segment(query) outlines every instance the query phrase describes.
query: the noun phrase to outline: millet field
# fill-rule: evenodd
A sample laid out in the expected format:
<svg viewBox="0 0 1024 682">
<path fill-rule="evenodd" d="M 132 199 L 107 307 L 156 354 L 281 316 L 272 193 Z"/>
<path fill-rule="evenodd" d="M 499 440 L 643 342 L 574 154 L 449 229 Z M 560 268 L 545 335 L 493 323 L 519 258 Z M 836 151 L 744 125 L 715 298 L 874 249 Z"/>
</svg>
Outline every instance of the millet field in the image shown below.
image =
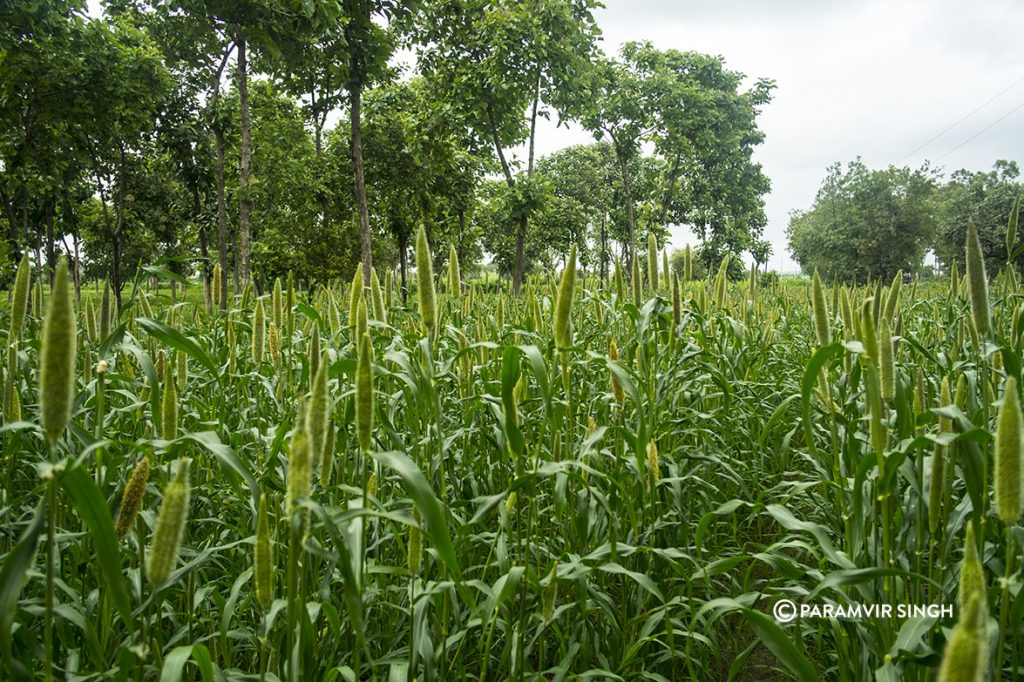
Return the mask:
<svg viewBox="0 0 1024 682">
<path fill-rule="evenodd" d="M 249 285 L 220 309 L 221 271 L 215 271 L 211 310 L 185 281 L 159 265 L 143 268 L 118 307 L 110 294 L 87 285 L 76 303 L 63 260 L 51 283 L 24 260 L 0 317 L 4 338 L 0 532 L 0 637 L 4 679 L 135 680 L 687 680 L 1019 680 L 1024 659 L 1021 580 L 1021 280 L 1012 267 L 987 275 L 973 227 L 966 238 L 966 272 L 937 280 L 879 281 L 857 287 L 806 280 L 728 281 L 726 264 L 703 280 L 693 278 L 689 256 L 679 274 L 654 242 L 605 281 L 577 267 L 574 248 L 560 272 L 528 279 L 517 297 L 505 282 L 463 281 L 454 252 L 437 274 L 424 232 L 416 239 L 416 275 L 405 298 L 392 272 L 325 286 L 278 280 L 261 295 Z M 798 605 L 951 605 L 946 613 L 857 618 L 775 618 L 773 606 L 784 598 Z"/>
</svg>

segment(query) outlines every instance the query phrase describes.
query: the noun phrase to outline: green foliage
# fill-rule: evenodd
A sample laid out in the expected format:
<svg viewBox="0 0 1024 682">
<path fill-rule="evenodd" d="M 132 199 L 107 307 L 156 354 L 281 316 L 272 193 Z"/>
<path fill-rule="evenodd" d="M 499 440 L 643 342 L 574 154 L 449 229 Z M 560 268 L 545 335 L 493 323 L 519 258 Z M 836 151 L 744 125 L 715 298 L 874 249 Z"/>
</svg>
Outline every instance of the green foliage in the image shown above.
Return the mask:
<svg viewBox="0 0 1024 682">
<path fill-rule="evenodd" d="M 936 256 L 946 265 L 956 261 L 963 272 L 965 264 L 963 246 L 965 242 L 968 224 L 972 221 L 977 229 L 988 271 L 994 273 L 1007 263 L 1006 230 L 1014 203 L 1022 193 L 1017 162 L 998 160 L 991 171 L 956 170 L 941 188 L 937 197 L 937 212 L 938 218 L 935 239 Z M 1024 252 L 1013 260 L 1018 268 L 1024 267 Z"/>
<path fill-rule="evenodd" d="M 935 232 L 934 205 L 936 178 L 927 166 L 917 171 L 893 167 L 883 170 L 871 170 L 859 160 L 849 163 L 845 172 L 839 164 L 831 165 L 811 209 L 792 213 L 787 230 L 790 252 L 806 273 L 818 270 L 826 281 L 861 282 L 880 277 L 888 282 L 899 270 L 915 272 Z"/>
<path fill-rule="evenodd" d="M 208 675 L 318 679 L 351 669 L 355 678 L 409 664 L 417 678 L 535 677 L 557 668 L 564 676 L 724 678 L 744 664 L 759 674 L 815 679 L 845 669 L 849 679 L 934 677 L 946 659 L 967 659 L 992 678 L 1023 663 L 1012 631 L 1015 535 L 1003 522 L 1019 514 L 1019 466 L 1014 465 L 1020 342 L 1012 333 L 1017 284 L 1005 277 L 991 283 L 991 354 L 962 331 L 973 317 L 968 297 L 943 281 L 892 289 L 876 326 L 872 296 L 881 286 L 839 289 L 791 278 L 750 293 L 724 276 L 684 281 L 673 311 L 663 292 L 639 291 L 639 306 L 598 282 L 571 257 L 556 289 L 553 270 L 528 280 L 523 298 L 470 285 L 462 299 L 435 295 L 430 333 L 413 306 L 392 301 L 385 324 L 339 324 L 334 287 L 298 287 L 294 333 L 282 340 L 278 363 L 259 362 L 246 348 L 266 323 L 263 298 L 237 299 L 229 313 L 207 312 L 195 286 L 172 302 L 142 280 L 157 321 L 122 313 L 106 341 L 75 333 L 82 362 L 104 357 L 103 390 L 74 363 L 71 423 L 50 447 L 37 426 L 42 408 L 32 394 L 45 360 L 37 319 L 26 318 L 18 364 L 24 416 L 4 422 L 5 521 L 2 525 L 0 650 L 10 670 L 41 671 L 38 642 L 52 632 L 54 667 L 95 676 L 116 668 L 130 677 Z M 809 602 L 961 604 L 953 618 L 775 621 L 767 611 L 796 590 Z M 177 431 L 161 434 L 159 411 L 177 391 Z M 61 560 L 34 552 L 52 518 Z M 159 356 L 192 362 L 181 384 L 168 358 L 158 378 Z M 38 473 L 56 475 L 52 517 Z M 416 643 L 442 639 L 462 642 L 446 652 Z M 420 274 L 432 267 L 424 233 Z M 52 631 L 43 606 L 48 593 L 54 600 Z M 521 652 L 503 641 L 503 631 L 523 641 Z M 331 466 L 315 467 L 320 441 Z M 0 307 L 0 329 L 10 324 L 11 307 Z M 116 524 L 107 507 L 121 498 Z M 45 591 L 50 564 L 57 590 Z"/>
<path fill-rule="evenodd" d="M 248 85 L 252 125 L 252 152 L 249 196 L 250 205 L 253 275 L 268 291 L 274 279 L 293 271 L 303 280 L 321 281 L 347 274 L 355 264 L 351 259 L 359 238 L 352 234 L 348 220 L 323 226 L 318 198 L 326 189 L 324 184 L 328 179 L 317 172 L 316 152 L 313 141 L 305 128 L 302 115 L 294 101 L 283 95 L 273 81 L 255 80 Z M 237 220 L 238 167 L 231 166 L 226 181 L 230 220 Z M 237 90 L 226 93 L 224 106 L 237 113 Z M 227 147 L 229 155 L 238 155 L 237 140 L 232 136 Z M 233 127 L 238 127 L 237 114 L 233 114 Z"/>
<path fill-rule="evenodd" d="M 761 107 L 769 102 L 774 83 L 761 79 L 746 93 L 739 90 L 743 75 L 726 69 L 722 58 L 691 52 L 658 50 L 646 42 L 628 42 L 622 47 L 621 58 L 600 60 L 592 99 L 583 120 L 585 126 L 610 144 L 623 186 L 627 243 L 640 239 L 635 233 L 642 224 L 660 239 L 667 224 L 690 224 L 700 239 L 719 244 L 719 249 L 737 255 L 751 246 L 764 228 L 763 196 L 770 186 L 759 165 L 751 160 L 754 147 L 764 141 L 755 121 Z M 630 179 L 630 168 L 647 144 L 653 145 L 657 159 L 656 192 L 645 211 Z"/>
<path fill-rule="evenodd" d="M 681 282 L 685 281 L 686 267 L 686 248 L 673 250 L 670 256 L 670 267 L 675 275 L 679 278 Z M 708 272 L 703 261 L 699 259 L 693 259 L 691 254 L 691 267 L 693 268 L 690 274 L 691 278 L 696 279 L 706 279 Z"/>
</svg>

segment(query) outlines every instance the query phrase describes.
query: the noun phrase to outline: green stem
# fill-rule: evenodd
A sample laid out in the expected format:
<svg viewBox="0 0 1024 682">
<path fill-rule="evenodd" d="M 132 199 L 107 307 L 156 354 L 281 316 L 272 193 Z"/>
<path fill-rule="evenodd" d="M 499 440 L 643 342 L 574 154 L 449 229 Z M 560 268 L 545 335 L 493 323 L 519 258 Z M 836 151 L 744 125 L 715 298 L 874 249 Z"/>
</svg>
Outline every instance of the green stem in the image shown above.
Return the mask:
<svg viewBox="0 0 1024 682">
<path fill-rule="evenodd" d="M 1009 611 L 1009 603 L 1011 599 L 1010 583 L 1014 572 L 1014 542 L 1011 530 L 1011 526 L 1007 525 L 1006 530 L 1006 543 L 1005 576 L 1000 595 L 999 634 L 996 652 L 994 673 L 996 678 L 1000 678 L 1002 669 L 1005 646 L 1007 638 L 1006 634 Z"/>
<path fill-rule="evenodd" d="M 44 628 L 44 681 L 53 682 L 53 627 L 54 593 L 55 552 L 56 538 L 56 472 L 51 471 L 47 483 L 47 555 L 46 570 Z M 51 461 L 54 450 L 51 445 Z"/>
<path fill-rule="evenodd" d="M 288 625 L 286 661 L 288 672 L 288 680 L 298 680 L 298 656 L 296 651 L 296 643 L 297 611 L 296 604 L 298 597 L 298 544 L 301 540 L 301 532 L 296 525 L 289 509 L 289 517 L 288 522 L 290 530 L 289 535 L 290 539 L 289 544 L 287 574 L 287 621 Z"/>
</svg>

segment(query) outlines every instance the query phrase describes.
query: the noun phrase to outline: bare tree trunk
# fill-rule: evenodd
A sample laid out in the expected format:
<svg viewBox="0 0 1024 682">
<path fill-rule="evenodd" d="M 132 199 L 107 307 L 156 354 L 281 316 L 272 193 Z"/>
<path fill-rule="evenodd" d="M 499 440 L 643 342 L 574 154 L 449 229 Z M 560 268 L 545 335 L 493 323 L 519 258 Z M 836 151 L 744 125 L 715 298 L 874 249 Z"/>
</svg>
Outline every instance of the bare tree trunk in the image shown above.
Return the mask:
<svg viewBox="0 0 1024 682">
<path fill-rule="evenodd" d="M 225 160 L 225 146 L 224 133 L 219 123 L 214 123 L 213 128 L 216 152 L 215 175 L 217 198 L 218 239 L 218 261 L 221 272 L 221 282 L 219 296 L 219 304 L 222 311 L 227 310 L 227 223 L 224 174 Z M 219 99 L 221 77 L 234 46 L 229 44 L 225 50 L 218 68 L 213 77 L 211 102 L 210 107 L 215 119 L 217 115 L 217 106 Z"/>
<path fill-rule="evenodd" d="M 207 240 L 206 227 L 202 220 L 199 220 L 198 227 L 201 255 L 203 259 L 201 269 L 204 291 L 204 297 L 205 311 L 209 314 L 212 310 L 211 282 L 208 245 Z M 192 190 L 193 196 L 194 215 L 198 218 L 201 210 L 201 203 L 199 193 L 197 187 L 193 186 Z"/>
<path fill-rule="evenodd" d="M 314 113 L 314 138 L 318 172 L 324 173 L 323 152 L 323 146 L 322 139 L 326 113 L 322 117 Z M 329 198 L 327 192 L 321 191 L 319 196 L 322 215 L 321 218 L 321 223 L 325 230 L 329 224 Z M 315 88 L 311 90 L 311 99 L 315 109 L 316 103 Z"/>
<path fill-rule="evenodd" d="M 489 106 L 487 111 L 493 143 L 503 171 L 508 187 L 514 190 L 516 183 L 502 149 L 495 116 L 493 110 Z M 517 227 L 516 238 L 516 256 L 514 265 L 513 284 L 513 295 L 518 295 L 522 277 L 523 261 L 523 248 L 527 219 L 524 214 Z"/>
<path fill-rule="evenodd" d="M 81 279 L 80 256 L 80 240 L 77 231 L 72 236 L 73 240 L 74 258 L 74 281 L 76 302 L 80 302 L 81 296 Z"/>
<path fill-rule="evenodd" d="M 215 171 L 217 195 L 218 231 L 218 256 L 221 273 L 219 299 L 221 312 L 227 310 L 228 277 L 227 260 L 227 223 L 224 180 L 224 148 L 225 144 L 223 132 L 218 126 L 215 130 L 216 164 Z"/>
<path fill-rule="evenodd" d="M 607 283 L 608 279 L 608 266 L 607 243 L 607 213 L 602 213 L 600 233 L 601 246 L 600 265 L 601 278 L 603 283 Z"/>
<path fill-rule="evenodd" d="M 524 253 L 525 238 L 528 225 L 528 215 L 523 211 L 516 234 L 516 243 L 514 277 L 513 284 L 514 294 L 518 295 L 524 276 L 526 267 Z M 534 163 L 536 125 L 539 101 L 540 76 L 538 72 L 535 87 L 535 95 L 532 106 L 529 139 L 529 145 L 527 175 L 528 179 L 532 178 Z"/>
<path fill-rule="evenodd" d="M 48 202 L 45 214 L 46 230 L 46 240 L 47 262 L 49 273 L 49 279 L 51 286 L 56 266 L 55 236 L 54 231 L 54 211 L 52 207 L 52 203 Z"/>
<path fill-rule="evenodd" d="M 250 281 L 250 235 L 249 212 L 250 141 L 250 115 L 247 82 L 247 61 L 245 36 L 240 35 L 237 40 L 238 52 L 237 65 L 241 120 L 241 148 L 239 194 L 239 230 L 240 250 L 239 257 L 240 275 L 243 285 Z"/>
<path fill-rule="evenodd" d="M 117 189 L 115 196 L 115 226 L 113 233 L 112 276 L 116 305 L 116 309 L 120 314 L 121 306 L 122 273 L 121 268 L 122 250 L 122 234 L 124 218 L 124 197 L 125 193 L 124 178 L 124 149 L 122 148 L 120 158 L 120 165 L 118 170 Z"/>
<path fill-rule="evenodd" d="M 35 250 L 36 262 L 39 265 L 43 264 L 39 250 L 39 241 L 36 235 L 34 239 L 30 229 L 29 220 L 29 199 L 26 192 L 22 198 L 21 210 L 22 218 L 22 230 L 24 237 L 24 242 L 27 249 L 31 248 Z"/>
<path fill-rule="evenodd" d="M 625 256 L 625 263 L 628 272 L 632 266 L 632 259 L 634 255 L 635 243 L 635 210 L 631 185 L 629 181 L 628 168 L 624 158 L 616 151 L 617 155 L 626 199 L 627 234 L 628 246 Z"/>
<path fill-rule="evenodd" d="M 400 258 L 401 285 L 403 304 L 407 301 L 407 280 L 408 258 L 408 236 L 403 230 L 398 237 L 398 246 Z"/>
<path fill-rule="evenodd" d="M 354 188 L 360 227 L 361 249 L 363 269 L 364 286 L 370 286 L 370 275 L 372 264 L 371 240 L 363 164 L 361 130 L 361 86 L 357 84 L 350 86 L 351 112 L 351 149 L 354 178 Z"/>
</svg>

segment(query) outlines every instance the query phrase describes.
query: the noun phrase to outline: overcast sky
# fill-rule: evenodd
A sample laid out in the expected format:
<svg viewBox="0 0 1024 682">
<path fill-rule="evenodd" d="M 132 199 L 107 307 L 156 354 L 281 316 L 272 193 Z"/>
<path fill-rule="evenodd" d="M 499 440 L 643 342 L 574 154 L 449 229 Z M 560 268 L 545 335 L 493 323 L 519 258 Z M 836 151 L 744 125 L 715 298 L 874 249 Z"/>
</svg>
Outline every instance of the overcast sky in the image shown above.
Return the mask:
<svg viewBox="0 0 1024 682">
<path fill-rule="evenodd" d="M 870 167 L 883 167 L 892 164 L 918 166 L 928 158 L 948 171 L 959 169 L 987 170 L 998 157 L 1024 162 L 1024 58 L 1019 29 L 1024 26 L 1024 3 L 1012 1 L 894 0 L 833 1 L 829 0 L 605 0 L 606 8 L 597 12 L 605 52 L 616 53 L 623 41 L 651 40 L 657 48 L 703 51 L 724 56 L 727 66 L 753 78 L 772 78 L 777 84 L 773 102 L 765 108 L 759 121 L 767 139 L 754 155 L 773 184 L 767 199 L 767 235 L 775 249 L 769 267 L 785 271 L 796 269 L 786 249 L 785 229 L 791 209 L 810 207 L 827 165 L 861 156 Z M 553 122 L 539 134 L 538 149 L 542 153 L 593 139 L 579 128 L 556 129 Z M 918 151 L 911 152 L 1006 89 L 1004 93 Z M 672 241 L 675 248 L 692 239 L 686 230 L 675 229 Z M 1002 120 L 961 147 L 953 149 L 1005 115 Z"/>
</svg>

